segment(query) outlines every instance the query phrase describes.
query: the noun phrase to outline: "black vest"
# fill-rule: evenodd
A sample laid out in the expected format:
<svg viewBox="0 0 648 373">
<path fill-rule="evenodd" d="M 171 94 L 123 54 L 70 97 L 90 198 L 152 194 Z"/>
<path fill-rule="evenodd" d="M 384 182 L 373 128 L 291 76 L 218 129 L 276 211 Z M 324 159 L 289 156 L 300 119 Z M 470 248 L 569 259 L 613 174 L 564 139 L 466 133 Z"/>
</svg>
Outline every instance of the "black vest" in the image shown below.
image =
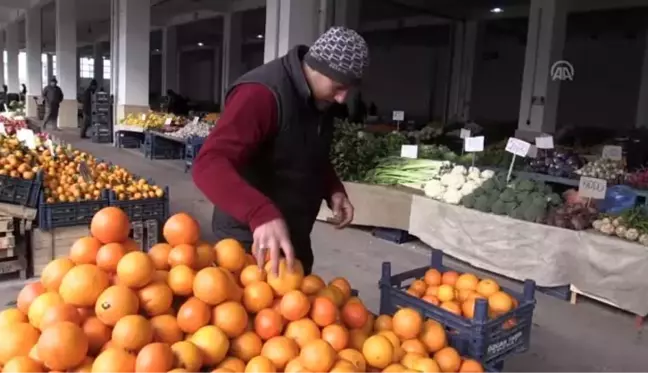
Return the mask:
<svg viewBox="0 0 648 373">
<path fill-rule="evenodd" d="M 302 60 L 309 47 L 299 46 L 289 51 L 287 55 L 261 66 L 249 72 L 236 81 L 229 89 L 228 94 L 239 84 L 250 83 L 262 84 L 272 91 L 277 101 L 278 113 L 278 130 L 275 136 L 267 139 L 240 174 L 247 182 L 273 201 L 282 214 L 288 226 L 295 250 L 299 251 L 301 247 L 308 245 L 310 250 L 310 234 L 322 201 L 325 197 L 324 177 L 331 144 L 333 129 L 333 118 L 330 112 L 323 112 L 316 109 L 311 98 L 310 89 L 305 79 L 302 67 Z M 215 207 L 212 222 L 213 229 L 217 239 L 234 238 L 249 246 L 252 242 L 252 235 L 247 224 L 237 220 Z"/>
</svg>

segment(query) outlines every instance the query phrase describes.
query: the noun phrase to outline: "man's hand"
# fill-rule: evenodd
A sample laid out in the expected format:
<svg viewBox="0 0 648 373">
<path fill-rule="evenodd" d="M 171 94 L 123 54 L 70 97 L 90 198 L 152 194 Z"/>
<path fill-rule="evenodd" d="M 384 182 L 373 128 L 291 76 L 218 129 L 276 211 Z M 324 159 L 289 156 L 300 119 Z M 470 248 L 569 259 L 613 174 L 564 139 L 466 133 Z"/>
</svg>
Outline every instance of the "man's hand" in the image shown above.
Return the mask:
<svg viewBox="0 0 648 373">
<path fill-rule="evenodd" d="M 354 208 L 345 193 L 339 192 L 335 192 L 331 197 L 331 209 L 333 213 L 336 228 L 340 229 L 344 228 L 350 224 L 353 220 L 354 216 Z"/>
<path fill-rule="evenodd" d="M 263 267 L 265 260 L 267 250 L 270 250 L 270 258 L 272 265 L 272 270 L 273 274 L 278 275 L 280 254 L 283 250 L 288 270 L 292 270 L 294 258 L 294 252 L 286 223 L 281 219 L 276 219 L 259 226 L 254 230 L 253 235 L 254 242 L 252 246 L 256 248 L 256 259 L 259 266 Z"/>
</svg>

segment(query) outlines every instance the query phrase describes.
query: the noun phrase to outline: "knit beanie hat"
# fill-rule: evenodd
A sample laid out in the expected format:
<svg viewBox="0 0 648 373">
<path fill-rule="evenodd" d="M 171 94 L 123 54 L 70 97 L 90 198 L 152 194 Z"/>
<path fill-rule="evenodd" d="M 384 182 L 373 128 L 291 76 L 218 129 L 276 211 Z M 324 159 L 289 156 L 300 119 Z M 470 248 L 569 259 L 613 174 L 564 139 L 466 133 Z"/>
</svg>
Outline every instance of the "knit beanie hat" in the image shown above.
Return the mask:
<svg viewBox="0 0 648 373">
<path fill-rule="evenodd" d="M 310 48 L 304 59 L 308 66 L 335 81 L 346 85 L 353 86 L 358 85 L 362 79 L 363 71 L 369 64 L 369 53 L 368 46 L 364 38 L 355 31 L 346 27 L 334 26 L 318 38 Z"/>
</svg>

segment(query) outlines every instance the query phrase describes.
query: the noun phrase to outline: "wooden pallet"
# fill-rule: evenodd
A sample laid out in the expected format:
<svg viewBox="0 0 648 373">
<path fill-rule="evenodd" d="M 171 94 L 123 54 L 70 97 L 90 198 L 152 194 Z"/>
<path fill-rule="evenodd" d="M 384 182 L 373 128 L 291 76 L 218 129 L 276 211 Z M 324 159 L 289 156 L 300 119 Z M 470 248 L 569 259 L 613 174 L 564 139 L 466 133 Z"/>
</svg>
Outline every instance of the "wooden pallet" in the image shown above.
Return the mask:
<svg viewBox="0 0 648 373">
<path fill-rule="evenodd" d="M 32 272 L 34 276 L 40 276 L 43 269 L 50 261 L 56 258 L 68 255 L 70 247 L 79 238 L 90 235 L 89 226 L 78 226 L 76 227 L 69 227 L 55 228 L 49 231 L 45 231 L 40 229 L 34 229 L 32 233 Z"/>
<path fill-rule="evenodd" d="M 596 301 L 615 308 L 621 310 L 634 314 L 633 312 L 626 310 L 622 307 L 612 301 L 581 290 L 572 284 L 570 287 L 571 294 L 570 303 L 575 305 L 579 296 L 582 296 Z M 637 329 L 641 329 L 643 325 L 645 316 L 635 315 L 636 325 Z"/>
</svg>

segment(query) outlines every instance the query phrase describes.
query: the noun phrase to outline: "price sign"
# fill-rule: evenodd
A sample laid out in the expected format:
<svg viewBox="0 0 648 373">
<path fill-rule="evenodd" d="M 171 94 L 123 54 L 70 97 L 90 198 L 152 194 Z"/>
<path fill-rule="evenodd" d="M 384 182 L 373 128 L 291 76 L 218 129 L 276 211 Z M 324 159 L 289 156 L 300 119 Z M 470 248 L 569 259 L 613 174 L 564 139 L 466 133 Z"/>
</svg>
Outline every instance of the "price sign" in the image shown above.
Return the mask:
<svg viewBox="0 0 648 373">
<path fill-rule="evenodd" d="M 193 119 L 192 123 L 193 125 L 197 125 L 199 121 L 200 118 L 197 116 L 196 115 Z"/>
<path fill-rule="evenodd" d="M 585 198 L 600 199 L 604 199 L 605 197 L 607 186 L 607 181 L 603 179 L 600 179 L 588 177 L 581 177 L 579 183 L 579 188 L 578 192 L 580 197 Z"/>
<path fill-rule="evenodd" d="M 405 115 L 404 111 L 393 111 L 393 121 L 399 121 L 397 122 L 404 121 L 405 117 Z"/>
<path fill-rule="evenodd" d="M 465 139 L 471 136 L 471 131 L 469 129 L 463 128 L 460 131 L 460 138 Z"/>
<path fill-rule="evenodd" d="M 410 158 L 414 159 L 418 158 L 418 146 L 416 145 L 402 145 L 401 150 L 401 157 L 406 158 Z"/>
<path fill-rule="evenodd" d="M 168 126 L 169 124 L 170 126 L 172 122 L 172 118 L 171 117 L 167 117 L 165 120 L 165 123 L 164 124 Z"/>
<path fill-rule="evenodd" d="M 0 123 L 0 135 L 6 135 L 6 130 L 4 124 L 5 123 Z"/>
<path fill-rule="evenodd" d="M 602 158 L 608 158 L 614 160 L 621 160 L 623 156 L 623 150 L 621 146 L 615 146 L 607 145 L 603 147 L 602 154 Z"/>
<path fill-rule="evenodd" d="M 537 151 L 538 147 L 534 145 L 530 145 L 529 150 L 527 154 L 527 157 L 532 158 L 537 158 Z"/>
<path fill-rule="evenodd" d="M 505 150 L 517 156 L 524 157 L 528 154 L 531 144 L 522 140 L 512 137 L 508 139 L 508 141 Z"/>
<path fill-rule="evenodd" d="M 553 136 L 547 135 L 544 136 L 536 137 L 535 144 L 536 142 L 536 147 L 539 149 L 553 149 L 554 147 L 554 141 Z"/>
<path fill-rule="evenodd" d="M 475 137 L 468 137 L 464 138 L 464 151 L 467 152 L 480 152 L 484 150 L 484 136 L 479 136 Z"/>
<path fill-rule="evenodd" d="M 146 114 L 141 114 L 141 120 L 146 120 Z"/>
</svg>

